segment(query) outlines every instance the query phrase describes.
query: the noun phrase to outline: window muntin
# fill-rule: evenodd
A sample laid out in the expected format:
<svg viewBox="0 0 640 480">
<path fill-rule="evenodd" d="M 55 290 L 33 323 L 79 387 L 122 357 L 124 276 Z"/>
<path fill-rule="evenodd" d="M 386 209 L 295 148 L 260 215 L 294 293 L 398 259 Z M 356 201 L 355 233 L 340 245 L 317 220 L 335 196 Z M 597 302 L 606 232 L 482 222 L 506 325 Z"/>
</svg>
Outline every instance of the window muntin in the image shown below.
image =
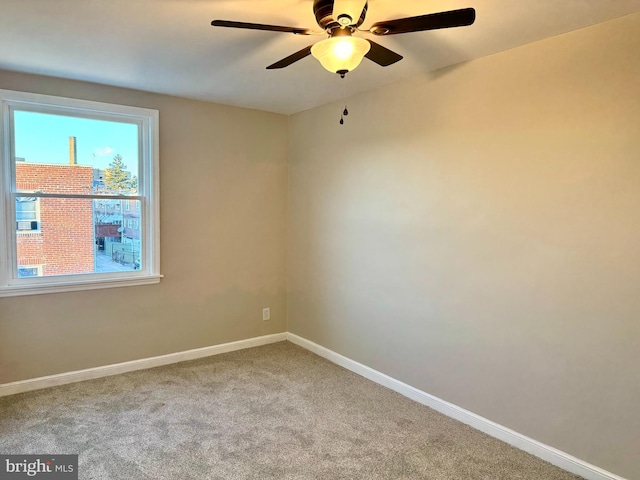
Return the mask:
<svg viewBox="0 0 640 480">
<path fill-rule="evenodd" d="M 157 111 L 1 90 L 2 116 L 0 206 L 8 220 L 0 223 L 0 234 L 8 241 L 0 243 L 0 296 L 155 283 L 159 280 L 159 234 L 158 201 Z M 27 260 L 38 268 L 24 266 Z"/>
</svg>

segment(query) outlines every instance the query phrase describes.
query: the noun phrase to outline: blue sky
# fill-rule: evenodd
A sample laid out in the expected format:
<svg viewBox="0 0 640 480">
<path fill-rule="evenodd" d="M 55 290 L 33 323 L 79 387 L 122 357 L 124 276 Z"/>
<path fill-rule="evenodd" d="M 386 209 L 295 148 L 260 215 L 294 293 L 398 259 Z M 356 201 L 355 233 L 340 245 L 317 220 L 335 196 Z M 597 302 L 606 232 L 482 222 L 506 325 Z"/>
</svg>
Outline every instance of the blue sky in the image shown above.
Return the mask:
<svg viewBox="0 0 640 480">
<path fill-rule="evenodd" d="M 24 158 L 26 162 L 37 163 L 69 163 L 69 136 L 76 136 L 77 163 L 103 169 L 107 168 L 115 155 L 120 154 L 129 171 L 138 176 L 138 126 L 132 124 L 22 111 L 14 111 L 15 156 Z"/>
</svg>

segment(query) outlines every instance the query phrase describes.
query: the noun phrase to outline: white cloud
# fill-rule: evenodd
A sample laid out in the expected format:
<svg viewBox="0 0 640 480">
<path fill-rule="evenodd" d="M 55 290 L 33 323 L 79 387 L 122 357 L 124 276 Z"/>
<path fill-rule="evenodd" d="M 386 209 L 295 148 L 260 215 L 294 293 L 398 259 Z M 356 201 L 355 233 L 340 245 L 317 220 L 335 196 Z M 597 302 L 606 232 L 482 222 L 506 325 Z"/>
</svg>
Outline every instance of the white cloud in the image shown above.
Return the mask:
<svg viewBox="0 0 640 480">
<path fill-rule="evenodd" d="M 96 156 L 105 156 L 110 155 L 113 151 L 113 149 L 107 146 L 108 147 L 98 148 L 93 151 L 93 155 Z"/>
</svg>

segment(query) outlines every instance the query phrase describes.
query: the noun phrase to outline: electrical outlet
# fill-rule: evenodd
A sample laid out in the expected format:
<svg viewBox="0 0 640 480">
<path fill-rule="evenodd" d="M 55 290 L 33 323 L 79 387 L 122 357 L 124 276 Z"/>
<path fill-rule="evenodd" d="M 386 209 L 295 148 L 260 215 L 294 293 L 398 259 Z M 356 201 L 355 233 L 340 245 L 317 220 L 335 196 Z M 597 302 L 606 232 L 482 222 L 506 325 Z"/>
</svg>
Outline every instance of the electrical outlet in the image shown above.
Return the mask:
<svg viewBox="0 0 640 480">
<path fill-rule="evenodd" d="M 270 319 L 270 308 L 264 308 L 263 311 L 263 321 L 271 320 Z"/>
</svg>

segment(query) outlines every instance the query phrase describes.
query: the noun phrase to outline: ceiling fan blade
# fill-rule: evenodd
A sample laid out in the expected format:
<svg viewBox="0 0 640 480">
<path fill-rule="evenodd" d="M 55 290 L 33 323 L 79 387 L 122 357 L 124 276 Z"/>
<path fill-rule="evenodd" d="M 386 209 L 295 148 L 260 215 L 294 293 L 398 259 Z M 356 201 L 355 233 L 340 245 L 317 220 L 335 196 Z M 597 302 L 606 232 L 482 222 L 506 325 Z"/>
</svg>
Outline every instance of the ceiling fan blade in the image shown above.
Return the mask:
<svg viewBox="0 0 640 480">
<path fill-rule="evenodd" d="M 380 36 L 407 33 L 419 31 L 439 29 L 471 25 L 474 23 L 476 15 L 473 8 L 461 9 L 394 20 L 379 22 L 375 23 L 370 29 L 370 32 Z"/>
<path fill-rule="evenodd" d="M 311 45 L 279 61 L 265 68 L 268 69 L 280 69 L 288 66 L 302 59 L 311 54 Z"/>
<path fill-rule="evenodd" d="M 340 16 L 347 15 L 351 18 L 350 22 L 344 24 L 347 25 L 356 24 L 360 18 L 368 0 L 334 0 L 332 18 L 340 23 Z"/>
<path fill-rule="evenodd" d="M 222 20 L 213 20 L 211 23 L 212 26 L 236 28 L 245 29 L 260 30 L 290 33 L 302 35 L 308 35 L 312 32 L 309 29 L 303 28 L 280 26 L 242 22 Z"/>
<path fill-rule="evenodd" d="M 404 57 L 390 50 L 385 47 L 370 40 L 368 40 L 371 45 L 369 52 L 365 56 L 365 57 L 381 66 L 385 67 L 393 64 L 401 60 Z"/>
</svg>

